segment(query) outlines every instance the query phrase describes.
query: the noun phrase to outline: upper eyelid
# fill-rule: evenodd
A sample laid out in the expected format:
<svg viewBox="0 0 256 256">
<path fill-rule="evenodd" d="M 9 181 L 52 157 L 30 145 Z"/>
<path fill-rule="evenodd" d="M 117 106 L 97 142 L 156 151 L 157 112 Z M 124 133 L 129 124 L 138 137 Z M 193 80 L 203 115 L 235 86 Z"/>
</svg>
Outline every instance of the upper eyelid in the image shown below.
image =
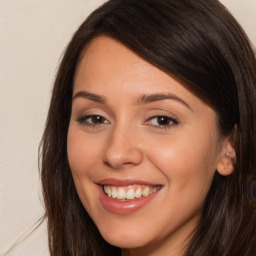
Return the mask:
<svg viewBox="0 0 256 256">
<path fill-rule="evenodd" d="M 177 116 L 170 113 L 163 113 L 159 114 L 154 114 L 148 115 L 150 116 L 145 119 L 148 120 L 159 117 L 166 117 L 173 120 L 178 122 L 179 124 L 180 122 L 180 120 Z"/>
<path fill-rule="evenodd" d="M 81 105 L 81 108 L 76 108 L 73 115 L 76 120 L 84 118 L 85 120 L 86 116 L 88 118 L 92 116 L 101 116 L 107 120 L 108 122 L 112 123 L 116 122 L 117 117 L 111 110 L 96 106 L 84 106 L 83 109 Z M 140 111 L 143 111 L 140 118 L 144 119 L 144 123 L 148 121 L 153 118 L 164 116 L 173 120 L 177 122 L 177 123 L 181 123 L 179 118 L 178 118 L 176 114 L 167 109 L 161 108 L 152 108 L 148 109 L 143 107 L 144 108 Z M 134 118 L 138 118 L 138 115 L 137 117 Z"/>
<path fill-rule="evenodd" d="M 100 107 L 96 105 L 91 106 L 87 106 L 81 105 L 82 106 L 77 106 L 74 108 L 72 108 L 72 113 L 71 115 L 76 119 L 80 118 L 78 117 L 89 116 L 93 116 L 98 115 L 103 117 L 108 120 L 113 119 L 113 114 L 110 110 Z"/>
<path fill-rule="evenodd" d="M 156 129 L 167 130 L 171 129 L 180 124 L 178 120 L 172 117 L 165 115 L 154 115 L 147 119 L 144 123 L 145 124 L 152 127 Z M 90 114 L 92 115 L 85 115 L 77 119 L 78 123 L 79 123 L 88 127 L 98 128 L 102 127 L 107 124 L 111 124 L 111 122 L 103 116 L 95 114 Z M 169 119 L 170 119 L 171 123 L 166 125 L 164 124 L 155 125 L 153 124 L 147 124 L 149 121 L 155 118 L 159 118 L 157 117 L 165 117 Z M 103 123 L 101 123 L 95 124 L 86 120 L 90 118 L 95 116 L 100 116 L 105 119 Z M 106 120 L 107 122 L 106 124 L 105 122 Z"/>
<path fill-rule="evenodd" d="M 109 122 L 110 124 L 110 122 L 107 118 L 100 114 L 83 114 L 85 115 L 78 116 L 77 120 L 81 119 L 79 120 L 85 119 L 83 120 L 87 119 L 97 116 L 99 116 L 103 118 Z"/>
<path fill-rule="evenodd" d="M 146 122 L 147 122 L 155 118 L 164 117 L 166 117 L 167 118 L 175 124 L 179 124 L 180 123 L 179 120 L 176 119 L 176 118 L 165 115 L 155 115 L 157 116 L 153 116 L 147 119 Z"/>
<path fill-rule="evenodd" d="M 177 120 L 177 118 L 169 115 L 161 114 L 159 115 L 153 115 L 147 119 L 149 120 L 155 118 L 161 117 L 165 117 L 173 120 Z"/>
<path fill-rule="evenodd" d="M 168 118 L 176 121 L 179 122 L 177 118 L 169 115 L 163 114 L 159 114 L 157 115 L 150 115 L 147 119 L 146 117 L 146 121 L 147 121 L 154 118 L 161 117 L 166 117 Z M 110 119 L 106 117 L 102 114 L 92 113 L 94 114 L 84 114 L 78 115 L 78 118 L 76 119 L 83 118 L 88 118 L 96 116 L 100 116 L 107 120 L 108 120 Z"/>
</svg>

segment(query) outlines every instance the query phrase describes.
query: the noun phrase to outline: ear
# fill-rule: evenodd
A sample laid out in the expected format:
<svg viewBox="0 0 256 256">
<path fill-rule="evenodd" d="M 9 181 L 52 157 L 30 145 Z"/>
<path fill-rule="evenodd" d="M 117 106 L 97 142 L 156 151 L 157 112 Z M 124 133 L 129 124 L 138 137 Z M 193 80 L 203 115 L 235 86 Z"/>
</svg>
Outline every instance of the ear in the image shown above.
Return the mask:
<svg viewBox="0 0 256 256">
<path fill-rule="evenodd" d="M 220 175 L 226 176 L 232 174 L 235 168 L 236 156 L 235 150 L 233 146 L 232 137 L 232 136 L 225 138 L 222 143 L 219 160 L 217 164 L 217 170 Z"/>
</svg>

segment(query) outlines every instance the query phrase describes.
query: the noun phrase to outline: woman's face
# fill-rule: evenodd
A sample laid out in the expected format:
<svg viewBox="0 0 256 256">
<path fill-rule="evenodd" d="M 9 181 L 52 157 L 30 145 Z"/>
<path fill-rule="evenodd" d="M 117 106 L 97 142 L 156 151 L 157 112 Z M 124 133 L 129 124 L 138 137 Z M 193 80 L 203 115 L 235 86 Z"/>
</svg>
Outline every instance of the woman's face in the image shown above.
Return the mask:
<svg viewBox="0 0 256 256">
<path fill-rule="evenodd" d="M 67 144 L 68 158 L 74 181 L 78 194 L 86 210 L 95 223 L 105 240 L 116 246 L 124 248 L 137 248 L 132 250 L 135 255 L 146 255 L 147 250 L 151 250 L 152 256 L 180 250 L 181 246 L 197 225 L 204 200 L 209 189 L 219 158 L 222 140 L 218 132 L 216 113 L 208 106 L 184 87 L 181 83 L 141 58 L 117 41 L 105 36 L 100 36 L 92 41 L 88 46 L 78 66 L 74 81 L 72 111 L 68 133 Z"/>
</svg>

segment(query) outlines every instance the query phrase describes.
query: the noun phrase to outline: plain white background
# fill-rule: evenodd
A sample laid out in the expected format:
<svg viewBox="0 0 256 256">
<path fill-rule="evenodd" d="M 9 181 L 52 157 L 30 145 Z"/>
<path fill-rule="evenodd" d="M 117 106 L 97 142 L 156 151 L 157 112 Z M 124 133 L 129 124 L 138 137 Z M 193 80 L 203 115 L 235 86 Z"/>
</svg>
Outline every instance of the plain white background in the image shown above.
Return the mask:
<svg viewBox="0 0 256 256">
<path fill-rule="evenodd" d="M 0 256 L 4 255 L 4 251 L 44 213 L 41 200 L 37 158 L 38 145 L 42 135 L 50 98 L 51 88 L 59 61 L 62 52 L 74 31 L 90 12 L 105 1 L 103 0 L 0 0 L 0 228 Z M 222 0 L 240 22 L 256 46 L 256 0 Z M 45 256 L 49 255 L 48 251 L 45 224 L 44 224 L 23 242 L 6 255 L 12 256 Z"/>
</svg>

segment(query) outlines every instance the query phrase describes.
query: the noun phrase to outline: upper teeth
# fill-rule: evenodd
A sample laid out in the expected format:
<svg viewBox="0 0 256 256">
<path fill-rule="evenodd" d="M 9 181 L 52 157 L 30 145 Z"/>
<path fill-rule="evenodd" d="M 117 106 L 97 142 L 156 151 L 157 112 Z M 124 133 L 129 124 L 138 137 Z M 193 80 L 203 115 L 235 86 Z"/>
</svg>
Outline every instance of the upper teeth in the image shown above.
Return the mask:
<svg viewBox="0 0 256 256">
<path fill-rule="evenodd" d="M 104 185 L 104 191 L 108 197 L 110 197 L 116 199 L 116 198 L 122 200 L 131 200 L 137 198 L 146 197 L 159 190 L 161 188 L 158 186 L 141 186 L 135 185 L 137 186 L 120 187 Z"/>
</svg>

